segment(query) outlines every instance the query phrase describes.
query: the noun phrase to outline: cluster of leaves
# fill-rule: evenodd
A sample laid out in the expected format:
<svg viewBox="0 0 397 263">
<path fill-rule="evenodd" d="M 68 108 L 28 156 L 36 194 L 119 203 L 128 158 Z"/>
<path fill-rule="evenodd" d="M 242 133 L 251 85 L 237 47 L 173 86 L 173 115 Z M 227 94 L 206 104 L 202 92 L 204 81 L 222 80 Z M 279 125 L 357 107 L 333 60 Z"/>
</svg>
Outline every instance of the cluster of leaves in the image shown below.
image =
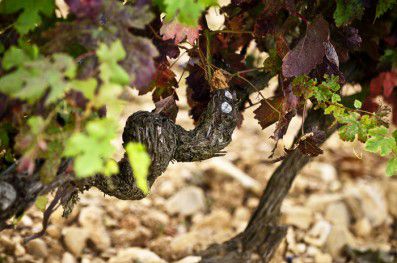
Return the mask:
<svg viewBox="0 0 397 263">
<path fill-rule="evenodd" d="M 119 96 L 129 82 L 129 76 L 118 62 L 125 58 L 126 54 L 120 41 L 116 41 L 109 46 L 101 44 L 96 52 L 99 62 L 99 84 L 96 78 L 89 78 L 82 80 L 76 79 L 76 72 L 77 66 L 73 58 L 66 54 L 56 53 L 49 57 L 40 56 L 36 45 L 24 49 L 13 46 L 5 52 L 2 62 L 3 69 L 11 71 L 0 79 L 0 92 L 6 94 L 12 98 L 23 100 L 32 105 L 36 104 L 40 100 L 44 100 L 44 106 L 53 108 L 53 113 L 49 113 L 45 119 L 41 116 L 32 116 L 26 121 L 30 129 L 20 133 L 19 151 L 23 156 L 20 165 L 20 169 L 27 167 L 30 173 L 34 172 L 36 158 L 47 158 L 45 164 L 40 170 L 41 174 L 48 175 L 51 170 L 56 171 L 62 156 L 74 158 L 73 167 L 77 177 L 86 177 L 100 173 L 110 175 L 118 173 L 118 164 L 111 158 L 115 155 L 116 149 L 112 144 L 112 140 L 116 139 L 118 134 L 118 121 L 123 103 Z M 73 112 L 72 105 L 67 105 L 63 108 L 62 117 L 67 124 L 61 126 L 55 119 L 55 114 L 61 113 L 61 108 L 53 105 L 65 99 L 66 94 L 79 91 L 87 101 L 83 112 L 74 112 L 81 115 L 69 122 L 65 119 L 70 118 Z M 141 176 L 138 180 L 147 194 L 146 178 L 148 169 L 147 160 L 142 167 L 138 165 L 132 165 L 136 176 Z M 127 152 L 128 156 L 136 156 L 140 160 L 145 157 L 151 159 L 142 153 L 142 148 L 127 145 Z M 99 117 L 93 110 L 107 106 L 107 117 Z"/>
<path fill-rule="evenodd" d="M 386 172 L 387 175 L 391 176 L 397 173 L 397 129 L 393 133 L 389 133 L 388 128 L 384 126 L 385 122 L 382 119 L 383 115 L 380 113 L 372 113 L 362 110 L 362 103 L 358 100 L 354 100 L 353 104 L 354 108 L 350 108 L 342 104 L 342 99 L 339 94 L 341 87 L 338 82 L 338 77 L 332 76 L 326 76 L 323 82 L 319 83 L 314 79 L 310 79 L 306 74 L 295 78 L 292 83 L 294 93 L 298 96 L 302 97 L 306 100 L 310 100 L 314 103 L 315 107 L 323 109 L 326 115 L 332 115 L 337 123 L 340 125 L 339 130 L 339 135 L 342 140 L 351 142 L 357 139 L 365 144 L 365 149 L 370 152 L 377 153 L 381 156 L 391 157 L 388 162 Z"/>
<path fill-rule="evenodd" d="M 365 143 L 367 150 L 391 156 L 387 170 L 388 175 L 395 173 L 397 162 L 395 140 L 381 121 L 382 115 L 369 113 L 377 109 L 377 97 L 382 96 L 385 101 L 393 105 L 393 121 L 397 124 L 397 69 L 395 0 L 363 1 L 358 0 L 316 1 L 296 1 L 232 0 L 230 4 L 219 9 L 225 16 L 224 29 L 212 31 L 203 16 L 208 8 L 218 4 L 216 0 L 179 0 L 127 1 L 107 0 L 65 0 L 70 12 L 66 17 L 59 16 L 55 0 L 24 1 L 4 0 L 0 2 L 1 45 L 0 94 L 0 165 L 1 169 L 18 160 L 20 171 L 32 173 L 38 170 L 44 181 L 51 181 L 64 161 L 73 159 L 73 170 L 78 177 L 85 177 L 100 173 L 110 175 L 118 172 L 117 163 L 112 159 L 116 150 L 111 141 L 118 137 L 119 116 L 125 102 L 121 98 L 128 85 L 136 88 L 140 94 L 152 93 L 156 112 L 175 120 L 177 112 L 176 89 L 179 85 L 169 59 L 177 59 L 184 48 L 191 58 L 185 69 L 188 73 L 187 82 L 187 95 L 193 119 L 197 121 L 205 109 L 214 88 L 222 77 L 222 85 L 229 86 L 237 91 L 243 109 L 251 93 L 257 92 L 255 81 L 267 80 L 278 74 L 279 85 L 273 98 L 261 100 L 259 108 L 254 112 L 263 129 L 277 121 L 274 137 L 277 141 L 285 135 L 292 117 L 304 110 L 306 100 L 310 100 L 327 114 L 332 114 L 341 127 L 339 131 L 342 139 L 352 142 L 356 138 Z M 146 177 L 150 159 L 142 145 L 130 144 L 126 149 L 137 183 L 142 190 L 147 193 Z M 360 83 L 369 96 L 354 101 L 354 107 L 348 108 L 339 94 L 340 84 L 345 82 Z M 258 51 L 265 51 L 270 55 L 261 66 L 256 57 L 247 51 L 254 40 Z M 301 141 L 317 143 L 317 139 L 306 134 Z M 301 150 L 320 154 L 319 150 L 306 148 L 302 143 Z"/>
</svg>

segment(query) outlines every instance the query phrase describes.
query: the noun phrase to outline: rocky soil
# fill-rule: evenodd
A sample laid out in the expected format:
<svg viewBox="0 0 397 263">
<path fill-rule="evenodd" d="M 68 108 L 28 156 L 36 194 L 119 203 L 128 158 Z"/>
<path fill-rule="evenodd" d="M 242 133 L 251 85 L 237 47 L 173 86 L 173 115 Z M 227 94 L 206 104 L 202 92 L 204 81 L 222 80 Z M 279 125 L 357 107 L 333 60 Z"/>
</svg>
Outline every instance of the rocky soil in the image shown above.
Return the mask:
<svg viewBox="0 0 397 263">
<path fill-rule="evenodd" d="M 198 262 L 199 257 L 192 256 L 212 243 L 225 241 L 243 230 L 246 225 L 250 215 L 257 205 L 261 192 L 277 164 L 264 163 L 274 143 L 270 138 L 271 128 L 262 132 L 253 117 L 251 108 L 245 113 L 243 126 L 235 134 L 226 156 L 198 163 L 177 163 L 171 165 L 163 176 L 155 183 L 149 196 L 141 201 L 123 201 L 108 197 L 93 189 L 83 194 L 79 204 L 68 218 L 62 218 L 61 208 L 53 215 L 46 235 L 25 245 L 22 239 L 41 229 L 42 212 L 33 207 L 16 225 L 16 229 L 0 232 L 0 262 L 32 262 L 93 263 L 108 262 L 112 263 L 133 262 L 174 262 L 187 263 Z M 363 152 L 359 144 L 341 143 L 335 134 L 324 146 L 325 153 L 307 166 L 297 178 L 282 208 L 282 221 L 291 227 L 272 262 L 314 262 L 318 263 L 345 262 L 396 262 L 397 232 L 397 178 L 385 178 L 384 173 L 384 160 Z M 187 104 L 181 100 L 178 122 L 185 126 L 192 125 L 187 115 Z M 145 108 L 149 109 L 153 106 L 146 98 L 133 101 L 130 111 Z M 284 141 L 289 145 L 293 137 L 294 127 Z M 297 119 L 294 126 L 298 127 L 301 121 Z"/>
</svg>

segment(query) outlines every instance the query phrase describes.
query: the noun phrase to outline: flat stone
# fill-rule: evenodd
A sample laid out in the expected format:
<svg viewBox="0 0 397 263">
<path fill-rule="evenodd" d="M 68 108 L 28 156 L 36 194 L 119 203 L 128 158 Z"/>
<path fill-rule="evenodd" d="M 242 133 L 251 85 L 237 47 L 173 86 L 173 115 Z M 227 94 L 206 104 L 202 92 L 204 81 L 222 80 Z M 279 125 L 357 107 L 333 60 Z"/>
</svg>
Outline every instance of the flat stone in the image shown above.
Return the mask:
<svg viewBox="0 0 397 263">
<path fill-rule="evenodd" d="M 77 263 L 76 259 L 75 258 L 71 253 L 67 252 L 65 252 L 62 257 L 62 263 Z"/>
<path fill-rule="evenodd" d="M 86 242 L 89 236 L 89 232 L 86 229 L 78 227 L 67 227 L 69 228 L 65 228 L 62 232 L 64 238 L 64 242 L 67 248 L 73 255 L 77 257 L 80 256 L 83 250 L 86 246 Z"/>
<path fill-rule="evenodd" d="M 346 245 L 354 246 L 354 238 L 353 236 L 345 226 L 341 226 L 335 225 L 332 228 L 330 233 L 327 239 L 326 245 L 326 249 L 333 258 L 337 258 L 341 256 L 342 248 Z"/>
<path fill-rule="evenodd" d="M 388 209 L 390 213 L 393 217 L 397 218 L 397 180 L 388 180 L 387 183 L 387 192 L 386 197 L 387 199 Z"/>
<path fill-rule="evenodd" d="M 310 225 L 313 221 L 313 214 L 311 210 L 304 207 L 296 206 L 282 206 L 281 210 L 282 214 L 282 223 L 287 224 L 295 226 L 301 229 L 308 229 Z"/>
<path fill-rule="evenodd" d="M 348 227 L 350 223 L 350 215 L 347 206 L 342 202 L 336 202 L 328 205 L 325 212 L 325 219 L 326 219 L 330 222 L 335 225 L 342 225 L 346 227 Z"/>
<path fill-rule="evenodd" d="M 192 215 L 200 211 L 202 211 L 206 208 L 205 202 L 205 198 L 204 191 L 200 188 L 193 186 L 189 186 L 182 189 L 172 196 L 166 201 L 165 207 L 168 213 L 172 215 L 179 214 L 185 216 Z"/>
<path fill-rule="evenodd" d="M 127 263 L 135 262 L 156 263 L 166 263 L 166 262 L 153 252 L 149 250 L 137 247 L 130 247 L 132 248 L 128 248 L 119 250 L 116 256 L 111 258 L 108 262 L 109 263 Z"/>
</svg>

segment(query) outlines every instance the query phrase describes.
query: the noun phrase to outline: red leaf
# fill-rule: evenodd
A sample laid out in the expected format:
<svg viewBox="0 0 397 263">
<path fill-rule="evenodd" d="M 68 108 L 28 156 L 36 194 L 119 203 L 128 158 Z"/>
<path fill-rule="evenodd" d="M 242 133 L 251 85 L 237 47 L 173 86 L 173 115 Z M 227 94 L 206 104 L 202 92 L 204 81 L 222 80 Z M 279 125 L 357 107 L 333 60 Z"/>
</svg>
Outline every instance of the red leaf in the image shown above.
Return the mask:
<svg viewBox="0 0 397 263">
<path fill-rule="evenodd" d="M 279 96 L 271 99 L 266 99 L 262 100 L 260 106 L 254 111 L 255 117 L 253 118 L 257 119 L 263 130 L 279 120 L 282 114 L 283 102 L 283 96 Z"/>
<path fill-rule="evenodd" d="M 328 42 L 329 38 L 329 30 L 328 23 L 320 16 L 319 16 L 307 27 L 306 34 L 298 43 L 295 48 L 288 52 L 286 56 L 283 59 L 282 70 L 283 76 L 288 78 L 304 74 L 307 74 L 319 64 L 323 62 L 323 58 L 325 54 L 325 49 L 323 43 Z"/>
<path fill-rule="evenodd" d="M 181 42 L 186 39 L 189 43 L 193 45 L 195 41 L 199 36 L 199 30 L 201 30 L 201 26 L 195 27 L 180 24 L 176 21 L 175 20 L 168 23 L 164 22 L 161 28 L 160 29 L 160 33 L 163 37 L 163 41 L 164 40 L 174 39 L 175 44 L 177 44 Z"/>
<path fill-rule="evenodd" d="M 384 72 L 380 73 L 377 77 L 371 80 L 370 85 L 370 93 L 371 97 L 377 96 L 383 93 L 384 97 L 387 98 L 391 96 L 394 88 L 395 87 L 397 86 L 397 72 L 395 71 L 391 71 L 387 72 Z"/>
<path fill-rule="evenodd" d="M 155 103 L 155 107 L 156 107 L 154 111 L 155 113 L 163 115 L 169 118 L 175 122 L 178 111 L 178 108 L 176 104 L 175 97 L 176 96 L 172 95 Z"/>
<path fill-rule="evenodd" d="M 322 142 L 325 138 L 325 133 L 322 131 L 317 130 L 317 131 L 306 134 L 302 136 L 299 140 L 297 148 L 304 154 L 313 157 L 317 156 L 323 153 L 323 150 L 318 147 L 318 144 Z"/>
</svg>

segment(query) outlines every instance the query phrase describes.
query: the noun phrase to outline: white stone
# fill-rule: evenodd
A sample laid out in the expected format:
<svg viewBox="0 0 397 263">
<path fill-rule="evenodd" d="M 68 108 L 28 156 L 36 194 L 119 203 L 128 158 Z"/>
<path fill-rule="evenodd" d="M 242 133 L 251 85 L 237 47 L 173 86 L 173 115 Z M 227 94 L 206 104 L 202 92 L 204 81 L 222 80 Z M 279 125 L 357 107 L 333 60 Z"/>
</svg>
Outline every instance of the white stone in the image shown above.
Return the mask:
<svg viewBox="0 0 397 263">
<path fill-rule="evenodd" d="M 330 255 L 334 258 L 336 258 L 340 256 L 343 248 L 345 245 L 349 245 L 354 246 L 354 238 L 347 228 L 343 226 L 334 225 L 332 228 L 327 240 L 326 244 L 326 248 Z"/>
<path fill-rule="evenodd" d="M 346 198 L 347 204 L 351 206 L 351 211 L 359 209 L 361 210 L 355 212 L 361 212 L 369 221 L 373 227 L 381 226 L 386 220 L 388 216 L 387 210 L 387 206 L 383 189 L 376 183 L 359 182 L 354 186 L 346 186 Z M 354 205 L 354 202 L 359 203 Z"/>
<path fill-rule="evenodd" d="M 336 202 L 328 205 L 326 209 L 325 215 L 325 219 L 335 225 L 342 225 L 348 227 L 350 223 L 350 215 L 347 206 L 342 202 Z"/>
<path fill-rule="evenodd" d="M 193 186 L 189 186 L 182 189 L 169 198 L 166 202 L 165 206 L 168 213 L 172 215 L 175 214 L 180 214 L 184 216 L 191 215 L 204 210 L 206 206 L 205 203 L 205 198 L 204 191 L 200 188 Z"/>
<path fill-rule="evenodd" d="M 81 226 L 85 228 L 89 233 L 89 238 L 99 250 L 103 251 L 107 249 L 111 244 L 110 237 L 104 225 L 104 214 L 103 210 L 96 206 L 92 205 L 81 209 L 81 211 L 78 220 Z"/>
<path fill-rule="evenodd" d="M 282 214 L 282 219 L 283 223 L 295 226 L 301 229 L 308 229 L 308 228 L 313 221 L 313 214 L 311 210 L 304 207 L 296 206 L 282 206 L 281 210 Z"/>
<path fill-rule="evenodd" d="M 319 220 L 310 230 L 307 235 L 305 235 L 304 239 L 306 243 L 310 244 L 317 247 L 321 247 L 325 244 L 330 233 L 332 228 L 331 224 L 327 221 L 323 220 Z"/>
<path fill-rule="evenodd" d="M 83 250 L 86 246 L 86 242 L 89 236 L 89 232 L 86 229 L 78 227 L 67 227 L 69 228 L 65 228 L 62 232 L 64 238 L 64 242 L 67 248 L 72 254 L 76 256 L 80 256 Z"/>
<path fill-rule="evenodd" d="M 71 253 L 67 252 L 65 252 L 62 257 L 62 263 L 77 263 L 76 259 L 74 257 Z"/>
<path fill-rule="evenodd" d="M 128 248 L 119 250 L 116 256 L 111 258 L 108 262 L 109 263 L 129 263 L 136 262 L 155 263 L 166 263 L 166 261 L 162 259 L 157 255 L 153 252 L 149 250 L 137 247 L 130 247 L 132 248 Z"/>
<path fill-rule="evenodd" d="M 201 258 L 202 257 L 196 256 L 188 256 L 180 260 L 175 262 L 176 263 L 196 263 L 200 262 Z"/>
<path fill-rule="evenodd" d="M 397 181 L 395 180 L 388 180 L 387 185 L 387 191 L 386 198 L 387 196 L 388 209 L 391 215 L 397 218 Z"/>
</svg>

